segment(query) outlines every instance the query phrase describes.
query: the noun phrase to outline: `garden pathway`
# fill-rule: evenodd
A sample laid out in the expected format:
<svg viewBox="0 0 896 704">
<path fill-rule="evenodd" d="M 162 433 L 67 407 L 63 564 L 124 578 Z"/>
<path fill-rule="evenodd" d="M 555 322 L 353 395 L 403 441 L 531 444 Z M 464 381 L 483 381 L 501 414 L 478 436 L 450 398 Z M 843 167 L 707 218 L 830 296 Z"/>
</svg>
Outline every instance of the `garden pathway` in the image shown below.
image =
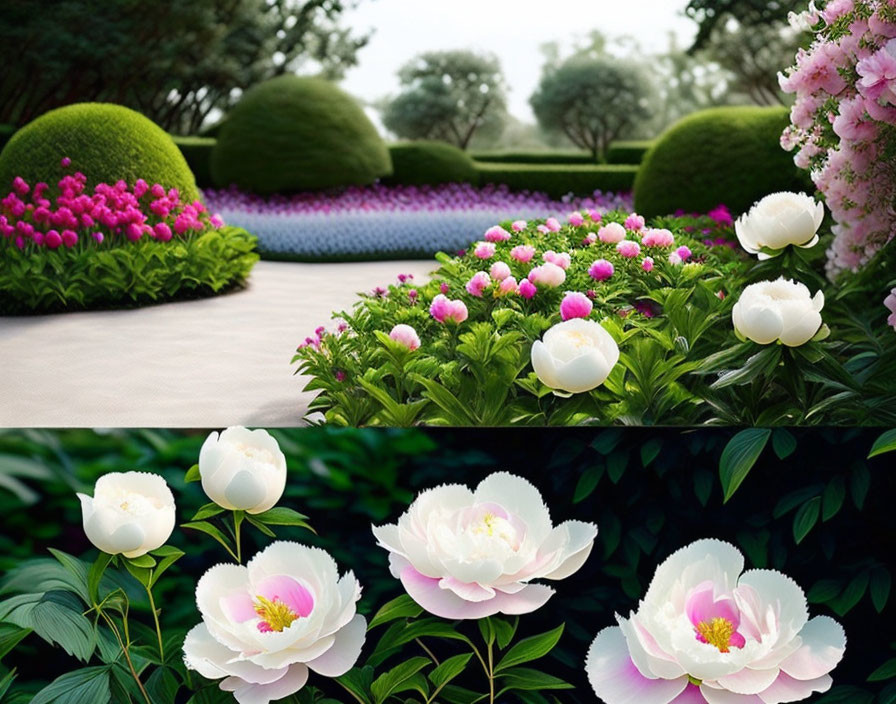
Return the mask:
<svg viewBox="0 0 896 704">
<path fill-rule="evenodd" d="M 435 267 L 430 261 L 321 264 L 288 263 L 259 261 L 245 290 L 209 299 L 164 304 L 132 310 L 70 313 L 56 315 L 0 318 L 0 426 L 175 427 L 221 427 L 238 424 L 258 426 L 298 426 L 314 393 L 301 392 L 306 379 L 293 375 L 289 363 L 297 344 L 321 324 L 329 324 L 331 311 L 350 308 L 356 293 L 393 282 L 398 273 L 413 273 L 419 280 Z"/>
</svg>

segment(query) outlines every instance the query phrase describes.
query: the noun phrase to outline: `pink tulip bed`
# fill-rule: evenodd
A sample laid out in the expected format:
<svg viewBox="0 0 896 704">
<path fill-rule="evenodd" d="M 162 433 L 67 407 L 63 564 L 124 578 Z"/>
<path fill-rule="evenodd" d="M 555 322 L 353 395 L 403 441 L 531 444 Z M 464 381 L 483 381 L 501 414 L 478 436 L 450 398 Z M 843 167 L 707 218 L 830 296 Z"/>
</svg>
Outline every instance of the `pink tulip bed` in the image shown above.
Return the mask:
<svg viewBox="0 0 896 704">
<path fill-rule="evenodd" d="M 836 423 L 865 424 L 896 422 L 889 371 L 896 367 L 896 337 L 885 321 L 887 310 L 876 300 L 878 284 L 857 282 L 837 293 L 819 271 L 824 248 L 816 244 L 821 211 L 813 199 L 795 194 L 771 196 L 736 224 L 723 206 L 706 215 L 677 215 L 649 221 L 630 211 L 575 211 L 560 219 L 514 220 L 491 226 L 459 255 L 438 255 L 440 267 L 426 283 L 401 274 L 394 284 L 365 293 L 351 311 L 335 311 L 333 323 L 301 341 L 294 359 L 297 373 L 311 377 L 306 389 L 320 392 L 311 406 L 312 417 L 343 425 L 455 425 L 694 424 L 708 422 L 752 425 Z M 787 199 L 804 234 L 787 244 L 797 230 L 781 225 L 777 240 L 764 212 Z"/>
<path fill-rule="evenodd" d="M 255 238 L 240 228 L 225 226 L 219 215 L 212 214 L 201 201 L 185 202 L 177 190 L 157 183 L 151 185 L 139 178 L 133 185 L 120 181 L 113 184 L 99 183 L 90 188 L 85 177 L 67 157 L 61 160 L 61 168 L 67 172 L 52 189 L 47 182 L 29 183 L 17 176 L 9 193 L 0 202 L 0 312 L 13 313 L 133 305 L 176 298 L 209 295 L 243 283 L 258 257 L 255 250 Z"/>
<path fill-rule="evenodd" d="M 503 186 L 476 187 L 458 183 L 439 186 L 388 186 L 352 187 L 335 192 L 308 193 L 264 198 L 234 190 L 205 190 L 206 202 L 213 211 L 220 213 L 228 224 L 245 228 L 258 238 L 260 251 L 265 258 L 311 261 L 342 261 L 431 257 L 437 252 L 455 252 L 465 247 L 476 234 L 495 222 L 514 216 L 533 218 L 559 217 L 573 209 L 595 209 L 600 212 L 631 207 L 631 195 L 596 192 L 590 197 L 556 200 L 538 192 L 514 192 Z"/>
<path fill-rule="evenodd" d="M 888 466 L 896 441 L 892 432 L 722 428 L 565 431 L 552 442 L 526 442 L 516 433 L 311 428 L 264 431 L 233 427 L 220 431 L 13 431 L 0 435 L 0 451 L 15 480 L 0 497 L 5 521 L 0 560 L 0 692 L 12 703 L 285 704 L 504 704 L 630 704 L 632 691 L 646 704 L 813 703 L 883 704 L 893 692 L 892 531 L 886 530 L 896 478 Z M 745 463 L 743 447 L 762 438 Z"/>
</svg>

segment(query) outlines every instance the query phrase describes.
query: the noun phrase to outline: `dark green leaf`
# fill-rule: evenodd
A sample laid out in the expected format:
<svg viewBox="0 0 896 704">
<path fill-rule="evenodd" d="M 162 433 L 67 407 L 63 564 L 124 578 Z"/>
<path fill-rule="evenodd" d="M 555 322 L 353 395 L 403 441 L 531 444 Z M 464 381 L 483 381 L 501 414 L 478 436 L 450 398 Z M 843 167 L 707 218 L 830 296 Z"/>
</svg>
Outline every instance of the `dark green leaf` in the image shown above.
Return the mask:
<svg viewBox="0 0 896 704">
<path fill-rule="evenodd" d="M 888 680 L 896 678 L 896 658 L 892 658 L 885 662 L 867 677 L 867 681 L 871 682 Z"/>
<path fill-rule="evenodd" d="M 535 660 L 543 657 L 551 651 L 557 643 L 562 635 L 565 626 L 562 624 L 550 631 L 524 639 L 511 647 L 494 669 L 495 674 L 521 664 Z"/>
<path fill-rule="evenodd" d="M 499 697 L 509 691 L 516 690 L 532 690 L 537 691 L 567 689 L 573 689 L 572 685 L 556 677 L 533 669 L 518 667 L 506 671 L 497 676 L 502 686 L 498 695 Z"/>
<path fill-rule="evenodd" d="M 797 441 L 791 432 L 783 428 L 778 428 L 773 431 L 772 440 L 773 450 L 779 459 L 784 460 L 788 457 L 793 454 L 797 447 Z"/>
<path fill-rule="evenodd" d="M 462 673 L 467 664 L 473 656 L 471 652 L 468 654 L 462 654 L 451 657 L 443 661 L 429 673 L 428 677 L 430 681 L 437 689 L 442 687 Z"/>
<path fill-rule="evenodd" d="M 113 556 L 104 552 L 100 552 L 96 560 L 92 565 L 88 574 L 88 592 L 91 604 L 96 604 L 99 600 L 99 586 L 106 569 Z"/>
<path fill-rule="evenodd" d="M 108 702 L 111 696 L 110 687 L 110 666 L 94 666 L 73 671 L 62 675 L 45 687 L 31 700 L 31 704 L 98 704 L 104 702 Z"/>
<path fill-rule="evenodd" d="M 383 702 L 405 682 L 432 662 L 426 657 L 412 657 L 376 678 L 371 685 L 371 691 L 377 704 Z"/>
<path fill-rule="evenodd" d="M 191 519 L 191 521 L 199 521 L 219 515 L 225 511 L 225 509 L 214 502 L 210 502 L 202 506 Z"/>
<path fill-rule="evenodd" d="M 879 614 L 886 607 L 890 594 L 892 583 L 892 577 L 890 572 L 886 567 L 880 566 L 872 570 L 870 582 L 870 591 L 872 602 Z"/>
<path fill-rule="evenodd" d="M 293 510 L 285 507 L 276 507 L 267 511 L 252 515 L 254 519 L 267 525 L 290 526 L 295 526 L 304 528 L 314 532 L 310 525 L 306 522 L 308 517 Z"/>
<path fill-rule="evenodd" d="M 842 476 L 837 476 L 828 483 L 825 488 L 822 497 L 822 520 L 826 521 L 834 517 L 840 510 L 846 495 L 845 481 Z"/>
<path fill-rule="evenodd" d="M 896 450 L 896 429 L 891 429 L 881 434 L 874 443 L 871 450 L 868 455 L 868 459 L 872 458 L 878 455 Z"/>
<path fill-rule="evenodd" d="M 388 622 L 404 618 L 417 618 L 424 610 L 405 593 L 399 597 L 383 605 L 371 620 L 368 627 L 369 630 Z"/>
<path fill-rule="evenodd" d="M 748 428 L 737 433 L 728 443 L 724 449 L 720 461 L 720 475 L 725 503 L 729 500 L 746 477 L 765 447 L 771 434 L 770 429 L 754 428 Z"/>
<path fill-rule="evenodd" d="M 799 544 L 811 530 L 817 522 L 820 515 L 821 501 L 821 497 L 816 496 L 803 504 L 794 516 L 793 527 L 793 535 L 796 543 Z"/>
<path fill-rule="evenodd" d="M 0 661 L 6 655 L 14 649 L 17 644 L 33 631 L 29 628 L 23 628 L 15 624 L 9 623 L 0 623 Z"/>
</svg>

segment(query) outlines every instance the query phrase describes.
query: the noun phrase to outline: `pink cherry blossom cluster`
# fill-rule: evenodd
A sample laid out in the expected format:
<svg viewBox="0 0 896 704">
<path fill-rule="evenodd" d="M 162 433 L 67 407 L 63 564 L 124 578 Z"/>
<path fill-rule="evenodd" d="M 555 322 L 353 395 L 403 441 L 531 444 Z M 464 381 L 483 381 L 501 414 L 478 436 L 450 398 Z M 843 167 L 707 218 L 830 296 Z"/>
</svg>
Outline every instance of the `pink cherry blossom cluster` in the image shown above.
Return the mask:
<svg viewBox="0 0 896 704">
<path fill-rule="evenodd" d="M 791 17 L 795 25 L 813 29 L 816 37 L 811 47 L 798 53 L 795 65 L 779 78 L 784 91 L 797 94 L 789 126 L 782 137 L 782 145 L 789 150 L 797 149 L 794 162 L 802 168 L 810 169 L 813 181 L 825 197 L 836 224 L 833 229 L 836 237 L 828 253 L 828 274 L 832 278 L 845 270 L 858 270 L 896 233 L 896 186 L 892 166 L 893 151 L 896 146 L 896 8 L 896 0 L 834 0 L 819 12 L 812 4 L 807 12 Z"/>
<path fill-rule="evenodd" d="M 223 226 L 220 216 L 210 214 L 200 201 L 189 203 L 183 201 L 177 188 L 168 189 L 157 183 L 151 186 L 141 178 L 131 186 L 122 180 L 114 184 L 99 183 L 88 193 L 86 176 L 81 171 L 62 176 L 55 196 L 51 197 L 49 185 L 42 181 L 30 186 L 21 176 L 14 179 L 11 190 L 0 202 L 0 232 L 6 242 L 21 250 L 31 247 L 44 247 L 51 249 L 75 247 L 78 243 L 97 244 L 104 242 L 137 241 L 145 236 L 165 243 L 177 235 L 181 236 Z M 68 168 L 72 163 L 67 156 L 61 160 L 61 167 Z"/>
</svg>

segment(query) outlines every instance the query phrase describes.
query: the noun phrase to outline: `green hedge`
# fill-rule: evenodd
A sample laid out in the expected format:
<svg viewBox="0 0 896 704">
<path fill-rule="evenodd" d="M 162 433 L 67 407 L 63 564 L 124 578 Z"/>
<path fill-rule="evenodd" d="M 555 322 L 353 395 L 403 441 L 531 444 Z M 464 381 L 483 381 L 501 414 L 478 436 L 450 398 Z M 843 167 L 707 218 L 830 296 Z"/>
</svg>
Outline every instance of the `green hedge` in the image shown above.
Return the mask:
<svg viewBox="0 0 896 704">
<path fill-rule="evenodd" d="M 705 212 L 721 203 L 725 204 L 736 214 L 747 210 L 756 201 L 771 192 L 811 188 L 807 176 L 794 165 L 792 155 L 780 148 L 780 136 L 790 121 L 788 108 L 724 107 L 699 112 L 685 118 L 668 129 L 646 155 L 635 184 L 635 206 L 638 212 L 648 217 L 668 214 L 680 209 L 696 212 Z"/>
<path fill-rule="evenodd" d="M 85 173 L 90 188 L 100 182 L 114 183 L 120 179 L 132 184 L 140 177 L 151 184 L 157 182 L 168 188 L 177 187 L 185 200 L 199 199 L 199 193 L 194 177 L 183 156 L 167 133 L 141 114 L 119 105 L 100 103 L 79 103 L 49 111 L 17 131 L 0 153 L 0 186 L 7 187 L 17 175 L 31 184 L 44 180 L 53 187 L 64 174 L 76 170 Z M 72 159 L 71 169 L 65 171 L 59 164 L 64 156 Z"/>
<path fill-rule="evenodd" d="M 211 174 L 211 155 L 216 143 L 215 138 L 190 136 L 173 136 L 174 142 L 178 147 L 186 160 L 194 175 L 197 185 L 201 188 L 211 187 L 213 184 Z"/>
<path fill-rule="evenodd" d="M 618 141 L 611 144 L 607 153 L 607 164 L 631 164 L 638 165 L 642 163 L 646 154 L 654 144 L 654 140 L 642 140 L 638 141 Z"/>
<path fill-rule="evenodd" d="M 555 198 L 571 193 L 578 195 L 589 195 L 596 190 L 614 192 L 631 191 L 639 167 L 627 165 L 544 165 L 501 163 L 477 163 L 480 179 L 480 185 L 493 184 L 505 184 L 513 190 L 542 191 Z"/>
<path fill-rule="evenodd" d="M 478 183 L 478 172 L 475 164 L 468 154 L 457 148 L 444 142 L 432 141 L 416 141 L 393 144 L 389 146 L 393 169 L 392 175 L 383 180 L 387 183 L 405 185 L 433 185 L 464 182 L 474 184 Z"/>
<path fill-rule="evenodd" d="M 358 103 L 334 84 L 325 79 L 282 75 L 251 88 L 228 115 L 221 129 L 211 156 L 211 171 L 214 184 L 223 187 L 235 184 L 242 189 L 260 194 L 321 189 L 332 187 L 369 184 L 392 172 L 391 160 L 386 145 Z"/>
<path fill-rule="evenodd" d="M 552 164 L 569 164 L 592 165 L 596 163 L 594 158 L 590 153 L 582 151 L 568 151 L 534 151 L 530 152 L 508 151 L 491 151 L 475 152 L 471 155 L 476 161 L 485 163 Z"/>
</svg>

